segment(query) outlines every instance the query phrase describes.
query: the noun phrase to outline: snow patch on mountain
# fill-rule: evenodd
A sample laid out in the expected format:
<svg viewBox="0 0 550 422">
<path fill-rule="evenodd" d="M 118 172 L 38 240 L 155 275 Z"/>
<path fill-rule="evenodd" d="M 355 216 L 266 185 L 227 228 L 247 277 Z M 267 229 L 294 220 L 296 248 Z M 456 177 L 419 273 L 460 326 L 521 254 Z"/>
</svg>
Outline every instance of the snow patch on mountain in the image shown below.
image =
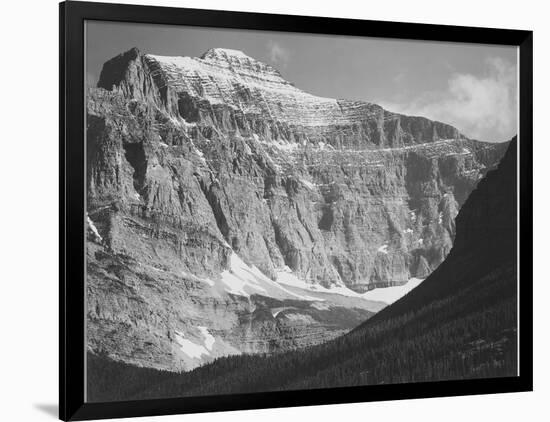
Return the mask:
<svg viewBox="0 0 550 422">
<path fill-rule="evenodd" d="M 200 327 L 197 327 L 203 336 L 204 338 L 204 344 L 207 350 L 211 351 L 213 346 L 215 342 L 216 341 L 214 336 L 208 331 L 207 327 L 202 326 L 198 326 Z"/>
<path fill-rule="evenodd" d="M 103 240 L 96 227 L 94 223 L 88 215 L 87 217 L 87 222 L 90 229 L 96 238 L 100 241 L 102 241 Z"/>
<path fill-rule="evenodd" d="M 365 299 L 387 303 L 388 305 L 393 303 L 408 293 L 413 289 L 419 285 L 423 280 L 418 278 L 411 278 L 407 283 L 400 286 L 395 286 L 380 288 L 376 288 L 365 293 L 361 295 Z"/>
<path fill-rule="evenodd" d="M 330 305 L 329 305 L 325 303 L 312 303 L 310 306 L 318 310 L 324 311 L 326 310 L 330 310 Z"/>
<path fill-rule="evenodd" d="M 300 179 L 300 180 L 305 186 L 311 190 L 315 190 L 315 184 L 311 182 L 304 179 Z"/>
<path fill-rule="evenodd" d="M 191 358 L 196 359 L 201 359 L 202 355 L 210 355 L 210 353 L 205 346 L 197 344 L 185 338 L 185 335 L 179 331 L 175 332 L 176 341 L 180 346 L 180 350 L 185 354 Z"/>
<path fill-rule="evenodd" d="M 221 281 L 227 286 L 226 290 L 230 293 L 247 297 L 250 297 L 250 293 L 266 293 L 266 291 L 261 285 L 262 278 L 268 279 L 257 268 L 248 266 L 237 254 L 232 253 L 230 259 L 230 268 L 221 273 Z"/>
<path fill-rule="evenodd" d="M 400 286 L 395 286 L 380 288 L 376 288 L 365 293 L 358 293 L 344 286 L 333 286 L 329 289 L 322 286 L 308 283 L 302 280 L 298 277 L 287 267 L 282 271 L 278 272 L 277 282 L 283 284 L 311 291 L 311 292 L 337 294 L 350 297 L 359 298 L 371 301 L 382 302 L 390 304 L 399 299 L 421 283 L 424 279 L 412 278 L 406 283 Z M 328 305 L 313 303 L 311 306 L 320 310 L 325 310 Z"/>
<path fill-rule="evenodd" d="M 247 265 L 238 255 L 233 252 L 230 258 L 230 268 L 221 273 L 221 281 L 228 293 L 242 296 L 249 297 L 253 294 L 257 294 L 271 297 L 282 296 L 291 299 L 310 301 L 319 299 L 305 295 L 295 293 L 288 290 L 262 273 L 257 267 Z"/>
<path fill-rule="evenodd" d="M 388 246 L 389 245 L 385 244 L 381 246 L 377 249 L 377 252 L 385 254 L 388 254 Z"/>
</svg>

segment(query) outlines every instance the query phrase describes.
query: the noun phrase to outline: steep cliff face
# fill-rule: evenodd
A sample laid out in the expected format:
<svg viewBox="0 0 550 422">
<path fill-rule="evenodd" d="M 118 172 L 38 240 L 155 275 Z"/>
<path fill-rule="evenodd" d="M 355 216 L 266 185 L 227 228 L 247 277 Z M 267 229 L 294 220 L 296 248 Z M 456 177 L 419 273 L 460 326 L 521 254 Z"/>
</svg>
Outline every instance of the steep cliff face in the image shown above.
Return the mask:
<svg viewBox="0 0 550 422">
<path fill-rule="evenodd" d="M 453 244 L 455 215 L 481 177 L 500 160 L 506 146 L 470 141 L 451 126 L 419 117 L 409 117 L 389 112 L 374 104 L 322 98 L 303 92 L 282 78 L 278 71 L 235 50 L 212 49 L 199 58 L 147 56 L 133 49 L 105 63 L 97 88 L 89 90 L 87 123 L 89 248 L 88 271 L 90 347 L 139 364 L 170 369 L 192 367 L 206 357 L 245 351 L 270 351 L 315 343 L 339 335 L 382 307 L 366 300 L 369 289 L 403 284 L 411 278 L 425 278 L 442 262 Z M 142 357 L 129 349 L 117 351 L 123 336 L 131 336 L 144 347 Z M 203 348 L 196 359 L 183 351 L 190 337 Z M 206 348 L 208 336 L 199 327 L 218 333 L 211 349 Z"/>
<path fill-rule="evenodd" d="M 88 389 L 90 401 L 129 400 L 152 398 L 194 396 L 366 385 L 371 385 L 481 378 L 514 377 L 518 374 L 517 319 L 517 142 L 512 141 L 506 154 L 496 170 L 492 171 L 482 180 L 461 209 L 456 220 L 456 241 L 446 260 L 417 288 L 349 333 L 332 341 L 312 347 L 265 357 L 256 355 L 221 359 L 184 375 L 141 369 L 90 354 L 88 362 L 90 370 Z"/>
</svg>

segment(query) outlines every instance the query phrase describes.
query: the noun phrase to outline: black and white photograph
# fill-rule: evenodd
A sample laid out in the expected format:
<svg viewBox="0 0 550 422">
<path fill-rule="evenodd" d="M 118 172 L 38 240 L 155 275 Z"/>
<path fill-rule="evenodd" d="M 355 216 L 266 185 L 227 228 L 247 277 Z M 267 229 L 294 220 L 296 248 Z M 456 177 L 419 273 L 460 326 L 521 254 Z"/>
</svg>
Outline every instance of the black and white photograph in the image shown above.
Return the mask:
<svg viewBox="0 0 550 422">
<path fill-rule="evenodd" d="M 510 46 L 117 22 L 89 21 L 85 25 L 85 293 L 86 401 L 102 402 L 488 378 L 518 376 L 518 146 L 518 47 Z"/>
<path fill-rule="evenodd" d="M 2 263 L 1 350 L 2 398 L 0 420 L 29 422 L 102 420 L 216 422 L 409 422 L 546 421 L 550 394 L 548 244 L 550 225 L 548 114 L 550 26 L 542 2 L 395 0 L 391 2 L 210 0 L 31 0 L 7 3 L 2 10 L 2 162 L 0 166 Z"/>
</svg>

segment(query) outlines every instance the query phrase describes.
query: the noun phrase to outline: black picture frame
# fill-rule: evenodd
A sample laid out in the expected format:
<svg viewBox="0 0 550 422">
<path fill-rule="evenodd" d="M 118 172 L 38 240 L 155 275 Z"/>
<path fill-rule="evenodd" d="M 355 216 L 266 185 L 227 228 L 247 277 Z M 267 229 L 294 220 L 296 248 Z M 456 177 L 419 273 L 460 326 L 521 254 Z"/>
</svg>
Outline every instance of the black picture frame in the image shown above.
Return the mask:
<svg viewBox="0 0 550 422">
<path fill-rule="evenodd" d="M 533 35 L 532 31 L 417 24 L 313 17 L 112 4 L 69 1 L 59 5 L 60 45 L 60 108 L 59 112 L 60 150 L 60 291 L 60 368 L 59 415 L 61 420 L 78 420 L 283 407 L 403 399 L 531 391 L 533 382 L 532 347 L 533 343 L 532 238 L 532 168 L 533 64 L 532 51 Z M 85 213 L 84 204 L 85 188 L 84 161 L 85 157 L 84 134 L 84 25 L 86 20 L 182 25 L 343 35 L 519 46 L 519 68 L 520 202 L 520 292 L 520 353 L 519 357 L 520 375 L 516 377 L 338 388 L 216 396 L 101 403 L 86 403 L 84 399 L 85 343 L 85 290 L 84 269 Z"/>
</svg>

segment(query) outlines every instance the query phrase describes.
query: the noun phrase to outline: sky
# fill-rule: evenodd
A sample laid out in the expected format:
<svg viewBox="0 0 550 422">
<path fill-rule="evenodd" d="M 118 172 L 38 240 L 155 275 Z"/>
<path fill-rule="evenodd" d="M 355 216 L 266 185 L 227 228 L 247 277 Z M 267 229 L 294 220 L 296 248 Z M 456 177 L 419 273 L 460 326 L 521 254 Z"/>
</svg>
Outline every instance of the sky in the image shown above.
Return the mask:
<svg viewBox="0 0 550 422">
<path fill-rule="evenodd" d="M 517 49 L 513 46 L 505 46 L 384 39 L 375 38 L 212 28 L 91 21 L 87 23 L 86 44 L 86 68 L 88 85 L 97 83 L 103 62 L 136 46 L 143 52 L 159 55 L 198 57 L 211 48 L 227 48 L 239 50 L 278 69 L 285 79 L 304 91 L 324 97 L 374 102 L 391 111 L 421 116 L 451 124 L 469 137 L 483 141 L 500 142 L 509 140 L 517 132 Z"/>
</svg>

